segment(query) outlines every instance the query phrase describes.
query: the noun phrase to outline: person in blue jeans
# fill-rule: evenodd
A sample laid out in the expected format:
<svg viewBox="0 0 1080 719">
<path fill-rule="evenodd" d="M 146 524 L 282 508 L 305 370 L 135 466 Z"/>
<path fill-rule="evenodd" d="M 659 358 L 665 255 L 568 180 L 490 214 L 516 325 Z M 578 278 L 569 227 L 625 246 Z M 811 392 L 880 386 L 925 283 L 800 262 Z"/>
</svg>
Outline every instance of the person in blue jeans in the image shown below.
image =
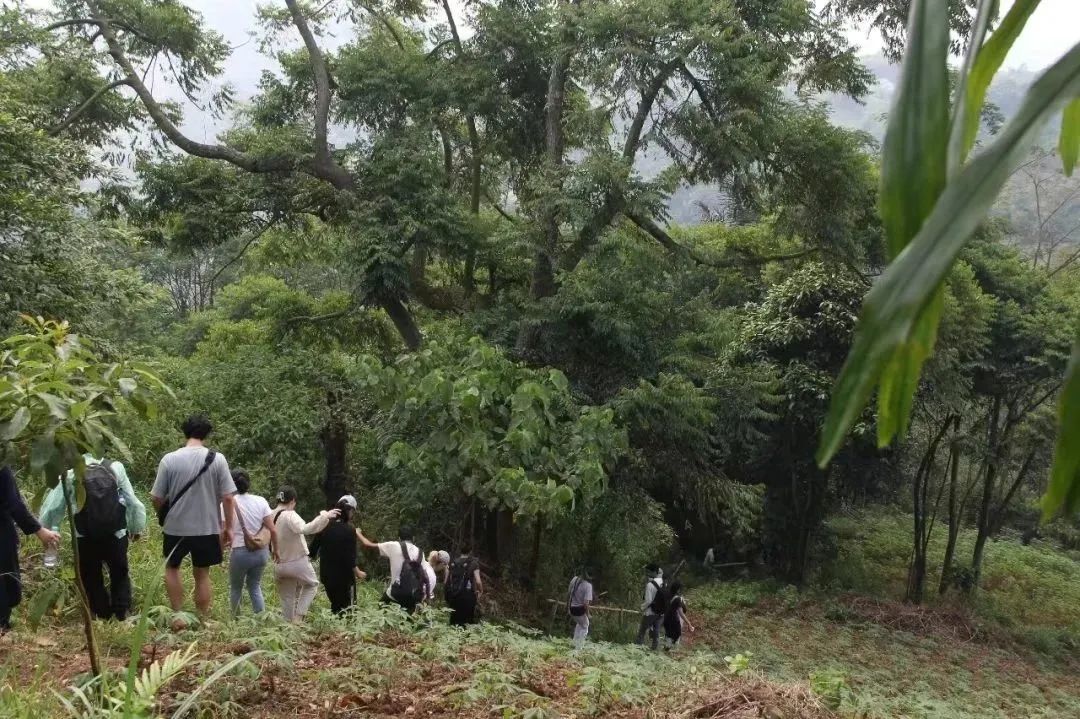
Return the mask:
<svg viewBox="0 0 1080 719">
<path fill-rule="evenodd" d="M 232 525 L 231 548 L 229 562 L 230 590 L 230 606 L 234 614 L 238 614 L 242 602 L 245 585 L 255 614 L 265 611 L 265 603 L 261 586 L 262 575 L 270 558 L 269 547 L 250 551 L 244 544 L 244 528 L 252 537 L 265 527 L 270 531 L 272 544 L 276 542 L 276 532 L 272 517 L 272 510 L 264 497 L 250 493 L 250 477 L 244 469 L 237 469 L 231 473 L 237 492 L 235 499 L 236 520 Z"/>
</svg>

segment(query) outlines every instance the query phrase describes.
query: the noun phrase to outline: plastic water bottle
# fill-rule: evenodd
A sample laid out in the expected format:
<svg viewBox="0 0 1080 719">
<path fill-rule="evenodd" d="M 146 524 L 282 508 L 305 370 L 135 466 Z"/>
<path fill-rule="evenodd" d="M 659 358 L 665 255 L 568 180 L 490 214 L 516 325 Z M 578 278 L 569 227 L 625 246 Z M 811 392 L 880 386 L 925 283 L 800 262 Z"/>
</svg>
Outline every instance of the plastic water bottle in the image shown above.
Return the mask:
<svg viewBox="0 0 1080 719">
<path fill-rule="evenodd" d="M 57 545 L 48 545 L 45 550 L 43 562 L 45 568 L 51 570 L 55 569 L 59 566 L 60 562 L 58 547 Z"/>
</svg>

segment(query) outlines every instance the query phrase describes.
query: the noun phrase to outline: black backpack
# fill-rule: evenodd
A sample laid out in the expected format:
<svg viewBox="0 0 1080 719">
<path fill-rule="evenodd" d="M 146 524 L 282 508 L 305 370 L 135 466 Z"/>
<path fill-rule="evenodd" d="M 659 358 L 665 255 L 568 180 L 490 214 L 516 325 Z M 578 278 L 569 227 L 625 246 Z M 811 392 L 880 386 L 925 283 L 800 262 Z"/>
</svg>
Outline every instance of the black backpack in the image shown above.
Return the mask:
<svg viewBox="0 0 1080 719">
<path fill-rule="evenodd" d="M 474 592 L 473 579 L 474 564 L 472 558 L 459 557 L 450 564 L 449 580 L 446 586 L 445 594 L 447 601 L 451 601 Z"/>
<path fill-rule="evenodd" d="M 658 616 L 664 616 L 666 612 L 669 602 L 669 593 L 667 588 L 651 579 L 649 583 L 656 587 L 656 592 L 650 606 L 652 613 Z"/>
<path fill-rule="evenodd" d="M 403 540 L 400 544 L 403 557 L 403 562 L 398 580 L 391 587 L 390 595 L 393 600 L 404 606 L 415 606 L 426 598 L 428 581 L 419 558 L 415 560 L 409 555 L 406 543 Z M 418 549 L 417 554 L 422 558 L 422 552 Z"/>
<path fill-rule="evenodd" d="M 104 539 L 114 536 L 117 531 L 126 527 L 126 506 L 121 502 L 117 475 L 111 470 L 111 462 L 103 458 L 100 463 L 88 465 L 84 474 L 85 500 L 82 508 L 74 516 L 76 530 L 84 537 L 91 539 Z"/>
</svg>

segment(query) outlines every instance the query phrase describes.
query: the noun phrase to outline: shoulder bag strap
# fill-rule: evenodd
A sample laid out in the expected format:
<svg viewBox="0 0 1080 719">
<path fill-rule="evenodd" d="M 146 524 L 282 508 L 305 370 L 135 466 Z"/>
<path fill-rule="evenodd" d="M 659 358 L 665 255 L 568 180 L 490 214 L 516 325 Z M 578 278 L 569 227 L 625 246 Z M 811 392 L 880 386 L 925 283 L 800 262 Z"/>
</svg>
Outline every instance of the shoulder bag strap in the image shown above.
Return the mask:
<svg viewBox="0 0 1080 719">
<path fill-rule="evenodd" d="M 234 510 L 237 521 L 241 527 L 242 533 L 246 538 L 250 538 L 254 536 L 247 529 L 245 525 L 241 514 L 239 501 L 234 502 Z"/>
<path fill-rule="evenodd" d="M 203 474 L 206 472 L 213 462 L 217 453 L 213 450 L 209 450 L 201 469 L 195 475 L 179 492 L 175 497 L 170 500 L 170 504 L 173 508 Z"/>
</svg>

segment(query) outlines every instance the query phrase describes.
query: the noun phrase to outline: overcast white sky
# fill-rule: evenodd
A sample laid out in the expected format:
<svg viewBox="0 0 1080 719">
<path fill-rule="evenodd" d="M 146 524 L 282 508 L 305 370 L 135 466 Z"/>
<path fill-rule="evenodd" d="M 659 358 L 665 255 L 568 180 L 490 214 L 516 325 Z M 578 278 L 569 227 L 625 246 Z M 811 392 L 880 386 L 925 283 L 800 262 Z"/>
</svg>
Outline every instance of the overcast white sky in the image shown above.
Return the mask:
<svg viewBox="0 0 1080 719">
<path fill-rule="evenodd" d="M 231 84 L 237 92 L 238 98 L 245 98 L 253 93 L 262 70 L 273 67 L 273 63 L 260 55 L 251 35 L 258 30 L 256 19 L 256 7 L 268 0 L 186 0 L 186 4 L 202 13 L 210 26 L 222 33 L 235 49 L 225 66 L 224 77 L 218 81 Z M 1021 38 L 1012 49 L 1005 63 L 1007 67 L 1027 67 L 1033 70 L 1048 66 L 1080 39 L 1080 0 L 1043 0 L 1030 20 Z M 185 125 L 189 132 L 212 139 L 220 123 L 189 107 L 185 113 Z M 850 39 L 866 54 L 872 54 L 880 50 L 878 36 L 863 29 L 852 29 Z M 179 93 L 160 88 L 164 95 L 180 99 Z M 1002 0 L 1002 13 L 1012 6 L 1013 0 Z M 52 4 L 47 0 L 30 0 L 33 5 L 43 6 Z M 450 0 L 460 11 L 461 0 Z M 437 3 L 431 2 L 432 10 L 437 9 Z"/>
<path fill-rule="evenodd" d="M 1016 68 L 1026 66 L 1030 69 L 1035 70 L 1048 66 L 1060 57 L 1074 44 L 1080 40 L 1080 0 L 1043 0 L 1029 20 L 1021 37 L 1010 51 L 1005 63 L 1006 67 Z M 850 34 L 851 39 L 867 53 L 875 53 L 881 45 L 876 36 L 868 36 L 866 31 L 853 30 Z M 1013 4 L 1013 0 L 1002 0 L 1002 17 Z"/>
</svg>

